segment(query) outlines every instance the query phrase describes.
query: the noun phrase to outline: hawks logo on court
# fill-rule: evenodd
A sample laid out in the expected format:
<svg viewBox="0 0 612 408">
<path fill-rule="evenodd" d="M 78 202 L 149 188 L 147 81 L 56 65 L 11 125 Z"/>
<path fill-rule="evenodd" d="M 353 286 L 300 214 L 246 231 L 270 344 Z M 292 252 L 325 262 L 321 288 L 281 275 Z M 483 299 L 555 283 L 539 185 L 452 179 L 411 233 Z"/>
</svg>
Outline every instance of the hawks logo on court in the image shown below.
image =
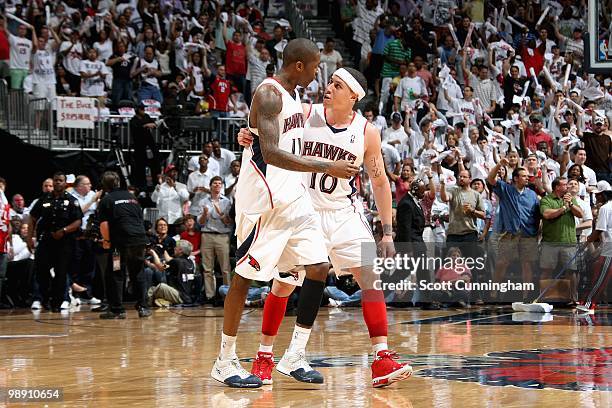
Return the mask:
<svg viewBox="0 0 612 408">
<path fill-rule="evenodd" d="M 612 391 L 612 346 L 602 348 L 546 349 L 522 350 L 490 353 L 484 356 L 438 355 L 402 355 L 399 362 L 409 362 L 415 370 L 415 376 L 478 383 L 491 386 L 513 386 L 532 389 L 557 389 L 575 391 Z M 362 367 L 367 368 L 367 364 L 371 364 L 371 356 L 369 362 L 364 361 L 364 356 L 317 357 L 313 356 L 310 361 L 312 367 Z M 242 361 L 253 361 L 247 358 Z"/>
<path fill-rule="evenodd" d="M 478 383 L 486 385 L 502 386 L 511 385 L 524 388 L 537 389 L 551 388 L 556 389 L 579 391 L 612 391 L 612 347 L 592 349 L 539 349 L 489 353 L 486 357 L 488 361 L 472 363 L 468 357 L 465 365 L 430 368 L 418 372 L 418 376 Z"/>
<path fill-rule="evenodd" d="M 250 255 L 248 255 L 248 260 L 250 261 L 247 263 L 257 271 L 260 271 L 261 269 L 260 265 L 257 260 Z"/>
</svg>

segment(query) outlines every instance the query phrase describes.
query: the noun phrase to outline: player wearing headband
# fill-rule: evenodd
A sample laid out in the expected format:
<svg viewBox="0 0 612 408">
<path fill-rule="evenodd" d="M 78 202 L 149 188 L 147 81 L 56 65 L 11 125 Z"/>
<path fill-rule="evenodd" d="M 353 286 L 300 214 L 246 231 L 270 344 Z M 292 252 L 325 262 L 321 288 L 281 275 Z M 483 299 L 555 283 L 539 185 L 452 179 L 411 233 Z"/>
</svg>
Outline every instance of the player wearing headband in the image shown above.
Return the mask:
<svg viewBox="0 0 612 408">
<path fill-rule="evenodd" d="M 320 216 L 328 253 L 337 275 L 352 274 L 362 290 L 362 310 L 373 348 L 372 381 L 374 387 L 382 387 L 410 376 L 412 372 L 410 365 L 397 363 L 397 354 L 389 349 L 387 343 L 387 315 L 383 292 L 375 289 L 371 261 L 362 261 L 362 243 L 368 243 L 374 246 L 375 240 L 363 213 L 363 206 L 358 197 L 354 178 L 343 180 L 324 173 L 305 173 L 303 184 L 307 186 L 316 211 Z M 392 239 L 392 196 L 381 153 L 381 140 L 379 131 L 362 116 L 353 111 L 354 104 L 364 97 L 367 83 L 363 75 L 358 71 L 351 68 L 341 68 L 334 72 L 325 91 L 323 104 L 304 105 L 305 124 L 302 156 L 332 161 L 343 159 L 352 160 L 356 166 L 364 165 L 372 183 L 375 200 L 382 222 L 384 235 L 381 244 L 384 256 L 393 256 L 395 252 Z M 270 295 L 266 299 L 263 316 L 261 345 L 251 372 L 261 378 L 264 384 L 272 384 L 271 372 L 274 366 L 272 346 L 283 318 L 288 298 L 295 288 L 303 280 L 303 272 L 294 270 L 289 273 L 290 266 L 278 264 L 279 276 L 275 278 Z M 245 130 L 241 130 L 238 141 L 243 145 L 249 146 L 251 137 Z M 285 372 L 283 358 L 276 367 L 279 372 Z"/>
</svg>

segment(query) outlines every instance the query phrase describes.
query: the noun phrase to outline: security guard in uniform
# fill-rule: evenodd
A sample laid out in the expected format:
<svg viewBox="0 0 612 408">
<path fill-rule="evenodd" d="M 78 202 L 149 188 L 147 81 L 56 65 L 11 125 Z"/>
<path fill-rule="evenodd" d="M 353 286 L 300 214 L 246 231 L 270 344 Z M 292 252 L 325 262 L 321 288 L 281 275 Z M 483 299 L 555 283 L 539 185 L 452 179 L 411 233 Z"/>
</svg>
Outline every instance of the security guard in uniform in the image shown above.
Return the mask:
<svg viewBox="0 0 612 408">
<path fill-rule="evenodd" d="M 73 261 L 76 233 L 80 228 L 83 215 L 77 199 L 66 191 L 66 176 L 61 172 L 56 172 L 53 177 L 53 191 L 45 194 L 37 201 L 30 213 L 29 225 L 28 246 L 32 253 L 35 245 L 33 239 L 35 232 L 38 243 L 35 253 L 36 276 L 42 297 L 43 305 L 47 305 L 51 296 L 51 312 L 60 312 L 60 308 L 65 298 L 67 286 L 67 274 Z M 48 292 L 52 268 L 54 272 L 50 293 Z"/>
<path fill-rule="evenodd" d="M 100 232 L 103 239 L 103 249 L 113 248 L 119 252 L 121 261 L 121 269 L 117 271 L 107 271 L 105 278 L 105 287 L 109 310 L 99 316 L 103 319 L 125 319 L 126 315 L 122 302 L 124 283 L 124 268 L 127 269 L 137 302 L 136 308 L 140 317 L 147 317 L 151 315 L 151 311 L 146 307 L 147 303 L 144 273 L 144 261 L 145 245 L 148 241 L 145 232 L 142 210 L 136 197 L 126 190 L 120 189 L 120 179 L 117 173 L 108 171 L 102 175 L 102 187 L 107 193 L 100 202 L 99 207 Z"/>
</svg>

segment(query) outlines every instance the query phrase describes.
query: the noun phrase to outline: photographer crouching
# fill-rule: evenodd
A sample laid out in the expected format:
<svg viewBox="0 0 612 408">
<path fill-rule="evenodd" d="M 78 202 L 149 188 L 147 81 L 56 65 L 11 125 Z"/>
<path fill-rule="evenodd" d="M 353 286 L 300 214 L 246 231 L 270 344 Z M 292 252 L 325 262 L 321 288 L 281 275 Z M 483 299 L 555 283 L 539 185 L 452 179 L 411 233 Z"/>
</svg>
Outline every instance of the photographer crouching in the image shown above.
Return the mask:
<svg viewBox="0 0 612 408">
<path fill-rule="evenodd" d="M 163 265 L 166 270 L 167 283 L 161 283 L 148 289 L 147 297 L 150 305 L 154 304 L 161 307 L 180 304 L 190 304 L 195 301 L 194 292 L 194 285 L 196 277 L 195 266 L 194 262 L 189 258 L 193 249 L 192 245 L 189 241 L 183 240 L 179 240 L 176 245 L 174 258 L 165 258 L 166 263 L 162 263 L 157 253 L 151 248 L 148 253 L 153 257 L 155 264 Z"/>
<path fill-rule="evenodd" d="M 125 319 L 126 315 L 122 302 L 124 283 L 124 266 L 127 270 L 137 299 L 136 308 L 140 318 L 151 316 L 151 312 L 146 306 L 146 287 L 144 283 L 144 254 L 147 241 L 141 207 L 135 197 L 129 192 L 120 188 L 120 179 L 118 173 L 107 171 L 102 175 L 102 186 L 106 194 L 99 204 L 100 230 L 103 240 L 103 249 L 112 249 L 119 252 L 122 266 L 118 271 L 109 272 L 105 275 L 106 281 L 106 293 L 110 309 L 100 315 L 100 319 Z"/>
</svg>

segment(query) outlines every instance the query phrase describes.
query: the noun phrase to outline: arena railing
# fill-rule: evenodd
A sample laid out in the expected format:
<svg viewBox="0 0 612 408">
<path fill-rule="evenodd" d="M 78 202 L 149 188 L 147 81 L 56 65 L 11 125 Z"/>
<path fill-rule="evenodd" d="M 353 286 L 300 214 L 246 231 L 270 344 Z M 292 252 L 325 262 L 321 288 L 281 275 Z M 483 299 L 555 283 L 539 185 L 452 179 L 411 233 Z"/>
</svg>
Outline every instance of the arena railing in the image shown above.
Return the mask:
<svg viewBox="0 0 612 408">
<path fill-rule="evenodd" d="M 8 131 L 10 127 L 9 114 L 8 108 L 9 106 L 8 84 L 4 79 L 0 79 L 0 129 L 4 129 Z"/>
<path fill-rule="evenodd" d="M 51 101 L 41 98 L 33 98 L 22 90 L 12 90 L 4 80 L 0 80 L 0 127 L 29 143 L 53 150 L 95 150 L 106 151 L 118 146 L 124 151 L 132 147 L 132 137 L 129 123 L 130 117 L 123 115 L 101 115 L 98 100 L 93 98 L 97 114 L 94 113 L 95 121 L 92 129 L 59 127 L 57 123 L 57 97 Z M 174 149 L 183 150 L 194 154 L 200 152 L 204 143 L 215 138 L 219 139 L 223 147 L 235 151 L 241 150 L 236 141 L 236 136 L 241 127 L 246 126 L 246 118 L 231 117 L 208 119 L 208 124 L 199 128 L 197 124 L 198 117 L 187 117 L 197 123 L 188 130 L 181 125 L 174 125 L 165 133 L 160 125 L 154 132 L 154 138 L 160 151 L 169 152 Z M 181 117 L 165 117 L 169 122 L 176 123 Z"/>
</svg>

